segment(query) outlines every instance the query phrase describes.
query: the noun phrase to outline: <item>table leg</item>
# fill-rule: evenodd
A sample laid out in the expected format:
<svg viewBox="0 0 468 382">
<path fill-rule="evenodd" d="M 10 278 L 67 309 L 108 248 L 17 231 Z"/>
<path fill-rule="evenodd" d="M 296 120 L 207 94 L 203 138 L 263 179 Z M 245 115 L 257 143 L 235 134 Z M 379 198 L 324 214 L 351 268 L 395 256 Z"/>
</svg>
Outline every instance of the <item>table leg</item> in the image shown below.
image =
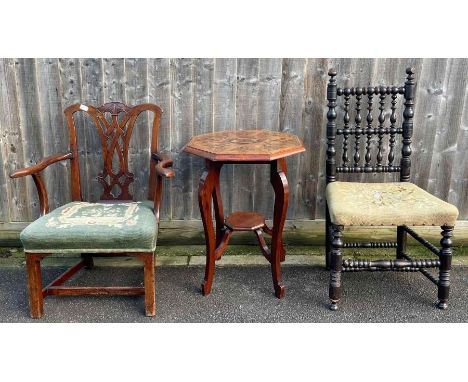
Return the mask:
<svg viewBox="0 0 468 382">
<path fill-rule="evenodd" d="M 224 218 L 222 212 L 222 205 L 219 188 L 219 174 L 221 165 L 207 160 L 205 169 L 200 179 L 198 194 L 199 206 L 204 228 L 206 247 L 206 259 L 205 276 L 202 285 L 202 295 L 208 295 L 211 291 L 212 283 L 214 275 L 216 258 L 215 251 L 217 242 L 222 240 L 223 234 L 221 230 L 224 225 Z M 216 236 L 213 225 L 211 204 L 213 197 L 217 226 Z"/>
<path fill-rule="evenodd" d="M 213 204 L 215 216 L 216 224 L 216 248 L 218 248 L 225 237 L 225 225 L 223 207 L 221 194 L 220 187 L 220 174 L 222 163 L 212 163 L 213 168 L 214 166 L 213 173 L 214 171 L 213 178 L 214 186 L 212 195 L 213 199 Z M 221 258 L 222 252 L 220 256 Z"/>
<path fill-rule="evenodd" d="M 289 189 L 286 174 L 287 170 L 286 165 L 286 160 L 283 158 L 271 163 L 270 181 L 273 187 L 275 193 L 274 214 L 272 234 L 271 255 L 271 259 L 272 275 L 276 298 L 282 298 L 284 295 L 284 286 L 281 280 L 281 261 L 285 254 L 282 239 L 282 234 L 287 212 L 288 206 Z"/>
</svg>

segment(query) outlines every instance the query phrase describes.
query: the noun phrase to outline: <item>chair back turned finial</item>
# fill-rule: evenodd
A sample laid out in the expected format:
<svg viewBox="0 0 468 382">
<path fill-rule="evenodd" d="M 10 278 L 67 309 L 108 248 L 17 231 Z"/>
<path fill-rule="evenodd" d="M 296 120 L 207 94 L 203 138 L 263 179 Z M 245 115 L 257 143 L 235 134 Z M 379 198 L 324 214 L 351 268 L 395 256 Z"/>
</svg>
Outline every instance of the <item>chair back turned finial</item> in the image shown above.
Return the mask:
<svg viewBox="0 0 468 382">
<path fill-rule="evenodd" d="M 79 154 L 74 114 L 79 111 L 84 111 L 90 116 L 96 127 L 100 140 L 103 159 L 103 168 L 96 178 L 103 187 L 103 191 L 100 197 L 101 200 L 133 200 L 129 187 L 134 180 L 134 174 L 128 169 L 128 157 L 130 140 L 137 120 L 140 114 L 145 111 L 153 111 L 153 118 L 151 144 L 151 152 L 156 152 L 158 144 L 158 134 L 160 119 L 162 111 L 156 104 L 143 104 L 135 106 L 128 106 L 119 102 L 110 102 L 98 107 L 76 104 L 70 106 L 64 110 L 69 130 L 70 140 L 70 149 L 74 156 L 71 161 L 72 193 L 72 200 L 82 200 L 79 163 Z M 154 176 L 154 172 L 150 172 L 150 185 Z"/>
<path fill-rule="evenodd" d="M 414 78 L 415 68 L 408 68 L 405 86 L 377 86 L 342 88 L 337 87 L 336 80 L 337 73 L 333 68 L 328 71 L 329 79 L 327 90 L 328 109 L 327 116 L 327 142 L 326 179 L 327 183 L 336 181 L 336 173 L 400 173 L 400 181 L 409 181 L 411 162 L 411 140 L 413 129 L 413 114 L 415 83 Z M 395 164 L 395 147 L 398 134 L 402 136 L 402 144 L 400 165 Z M 403 120 L 399 128 L 397 106 L 399 96 L 403 96 L 404 100 Z M 342 123 L 337 127 L 337 105 L 338 97 L 342 97 Z M 342 146 L 341 157 L 337 166 L 337 155 L 336 144 L 337 136 L 342 136 Z M 388 135 L 388 153 L 384 156 L 385 150 L 384 137 Z M 375 135 L 377 138 L 374 150 L 372 142 Z M 351 142 L 353 136 L 355 141 Z"/>
</svg>

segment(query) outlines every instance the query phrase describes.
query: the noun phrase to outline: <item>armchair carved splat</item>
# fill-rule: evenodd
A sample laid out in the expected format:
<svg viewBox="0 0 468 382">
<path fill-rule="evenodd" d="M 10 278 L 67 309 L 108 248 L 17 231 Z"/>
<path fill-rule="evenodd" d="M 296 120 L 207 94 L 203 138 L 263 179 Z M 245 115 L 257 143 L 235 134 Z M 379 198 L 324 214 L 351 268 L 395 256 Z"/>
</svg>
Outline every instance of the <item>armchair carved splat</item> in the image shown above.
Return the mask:
<svg viewBox="0 0 468 382">
<path fill-rule="evenodd" d="M 47 157 L 30 167 L 17 170 L 10 174 L 11 179 L 31 175 L 36 185 L 39 197 L 41 217 L 26 227 L 21 233 L 20 237 L 25 249 L 29 292 L 30 312 L 33 319 L 43 316 L 43 297 L 50 295 L 145 295 L 146 315 L 151 316 L 155 315 L 155 255 L 163 179 L 173 177 L 172 161 L 158 151 L 158 133 L 162 110 L 155 104 L 143 104 L 131 107 L 119 102 L 111 102 L 98 107 L 76 104 L 68 107 L 64 111 L 68 127 L 70 143 L 69 152 Z M 136 256 L 144 265 L 144 287 L 80 287 L 66 286 L 63 284 L 84 267 L 93 268 L 93 256 Z M 104 187 L 98 203 L 88 203 L 83 201 L 81 187 L 79 154 L 75 120 L 74 115 L 78 112 L 86 112 L 93 121 L 100 139 L 104 167 L 98 176 L 98 181 Z M 129 171 L 128 161 L 130 140 L 138 118 L 143 111 L 152 115 L 151 152 L 149 167 L 149 190 L 146 201 L 135 202 L 129 188 L 134 180 L 134 174 Z M 71 182 L 71 202 L 50 211 L 47 192 L 41 173 L 47 167 L 55 163 L 70 160 Z M 40 263 L 42 259 L 52 253 L 81 254 L 82 260 L 46 286 L 42 286 Z"/>
<path fill-rule="evenodd" d="M 329 297 L 331 310 L 336 310 L 342 294 L 342 271 L 419 271 L 438 287 L 438 308 L 446 309 L 449 296 L 453 229 L 459 213 L 456 207 L 439 199 L 410 182 L 411 152 L 411 141 L 413 130 L 413 113 L 415 90 L 414 69 L 408 67 L 405 86 L 390 86 L 338 88 L 336 81 L 337 72 L 332 69 L 328 73 L 330 78 L 327 89 L 328 108 L 327 119 L 326 186 L 326 263 L 330 273 Z M 396 226 L 396 242 L 343 243 L 343 230 L 345 226 Z M 342 260 L 342 248 L 396 248 L 396 260 Z M 337 181 L 338 174 L 349 174 L 353 173 L 399 173 L 400 182 L 372 183 L 347 182 Z M 408 234 L 436 255 L 437 259 L 415 260 L 408 256 L 406 243 Z M 424 225 L 441 226 L 440 249 L 419 236 L 411 227 Z M 342 96 L 342 125 L 337 126 L 337 100 Z M 395 163 L 397 136 L 402 138 L 400 164 Z M 398 97 L 403 97 L 403 112 L 400 128 L 397 110 Z M 438 268 L 438 277 L 429 272 L 427 268 Z M 338 138 L 341 138 L 341 155 L 337 155 Z M 384 152 L 386 137 L 388 137 L 388 153 Z M 374 116 L 372 111 L 377 103 L 378 109 Z M 349 106 L 354 98 L 354 110 Z M 389 113 L 385 110 L 389 105 Z"/>
</svg>

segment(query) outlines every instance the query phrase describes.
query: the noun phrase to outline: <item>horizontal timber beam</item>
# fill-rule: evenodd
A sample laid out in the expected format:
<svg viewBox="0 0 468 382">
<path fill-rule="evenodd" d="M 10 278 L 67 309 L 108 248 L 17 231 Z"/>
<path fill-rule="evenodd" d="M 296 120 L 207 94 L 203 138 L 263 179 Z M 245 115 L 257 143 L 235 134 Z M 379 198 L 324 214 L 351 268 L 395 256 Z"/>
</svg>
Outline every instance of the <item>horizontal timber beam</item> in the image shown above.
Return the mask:
<svg viewBox="0 0 468 382">
<path fill-rule="evenodd" d="M 158 245 L 201 245 L 205 243 L 203 229 L 201 220 L 173 220 L 169 221 L 161 221 L 158 239 Z M 283 238 L 287 245 L 324 245 L 324 220 L 287 220 L 285 225 Z M 376 241 L 390 242 L 396 240 L 396 227 L 345 227 L 344 238 L 346 242 L 353 242 Z M 0 223 L 0 247 L 20 247 L 19 232 L 26 227 L 28 223 Z M 455 227 L 453 240 L 455 246 L 468 246 L 468 221 L 458 221 Z M 440 239 L 440 227 L 425 226 L 413 229 L 427 240 L 438 246 Z M 248 232 L 237 232 L 231 239 L 232 244 L 258 245 L 255 236 Z M 420 245 L 409 237 L 408 245 Z M 272 222 L 267 220 L 267 225 L 272 226 Z"/>
</svg>

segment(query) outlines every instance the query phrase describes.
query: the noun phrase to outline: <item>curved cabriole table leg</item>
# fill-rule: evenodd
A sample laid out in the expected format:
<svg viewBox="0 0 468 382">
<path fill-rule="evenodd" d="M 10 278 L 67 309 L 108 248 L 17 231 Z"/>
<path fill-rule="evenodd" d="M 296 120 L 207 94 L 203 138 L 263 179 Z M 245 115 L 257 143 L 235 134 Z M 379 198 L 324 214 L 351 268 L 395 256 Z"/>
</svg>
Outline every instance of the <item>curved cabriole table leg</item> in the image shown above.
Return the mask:
<svg viewBox="0 0 468 382">
<path fill-rule="evenodd" d="M 282 298 L 284 295 L 284 286 L 281 279 L 281 262 L 284 258 L 285 254 L 282 238 L 282 234 L 286 217 L 288 206 L 289 189 L 286 175 L 287 171 L 285 159 L 283 158 L 271 163 L 270 181 L 273 187 L 275 195 L 274 212 L 271 249 L 271 261 L 272 275 L 276 298 Z"/>
<path fill-rule="evenodd" d="M 201 287 L 203 295 L 207 295 L 211 292 L 211 288 L 214 275 L 215 261 L 215 253 L 214 255 L 216 241 L 214 233 L 214 229 L 211 214 L 211 203 L 214 181 L 214 170 L 209 161 L 200 179 L 199 186 L 198 195 L 200 210 L 204 228 L 206 247 L 206 263 L 204 280 Z"/>
<path fill-rule="evenodd" d="M 222 164 L 207 160 L 205 169 L 200 179 L 199 186 L 198 195 L 200 210 L 204 228 L 206 247 L 206 259 L 205 276 L 202 285 L 202 294 L 206 296 L 210 293 L 214 276 L 215 268 L 215 260 L 221 258 L 222 253 L 226 247 L 230 236 L 224 229 L 224 222 L 223 209 L 219 184 L 219 175 Z M 216 223 L 216 232 L 213 225 L 211 204 L 213 199 Z"/>
</svg>

